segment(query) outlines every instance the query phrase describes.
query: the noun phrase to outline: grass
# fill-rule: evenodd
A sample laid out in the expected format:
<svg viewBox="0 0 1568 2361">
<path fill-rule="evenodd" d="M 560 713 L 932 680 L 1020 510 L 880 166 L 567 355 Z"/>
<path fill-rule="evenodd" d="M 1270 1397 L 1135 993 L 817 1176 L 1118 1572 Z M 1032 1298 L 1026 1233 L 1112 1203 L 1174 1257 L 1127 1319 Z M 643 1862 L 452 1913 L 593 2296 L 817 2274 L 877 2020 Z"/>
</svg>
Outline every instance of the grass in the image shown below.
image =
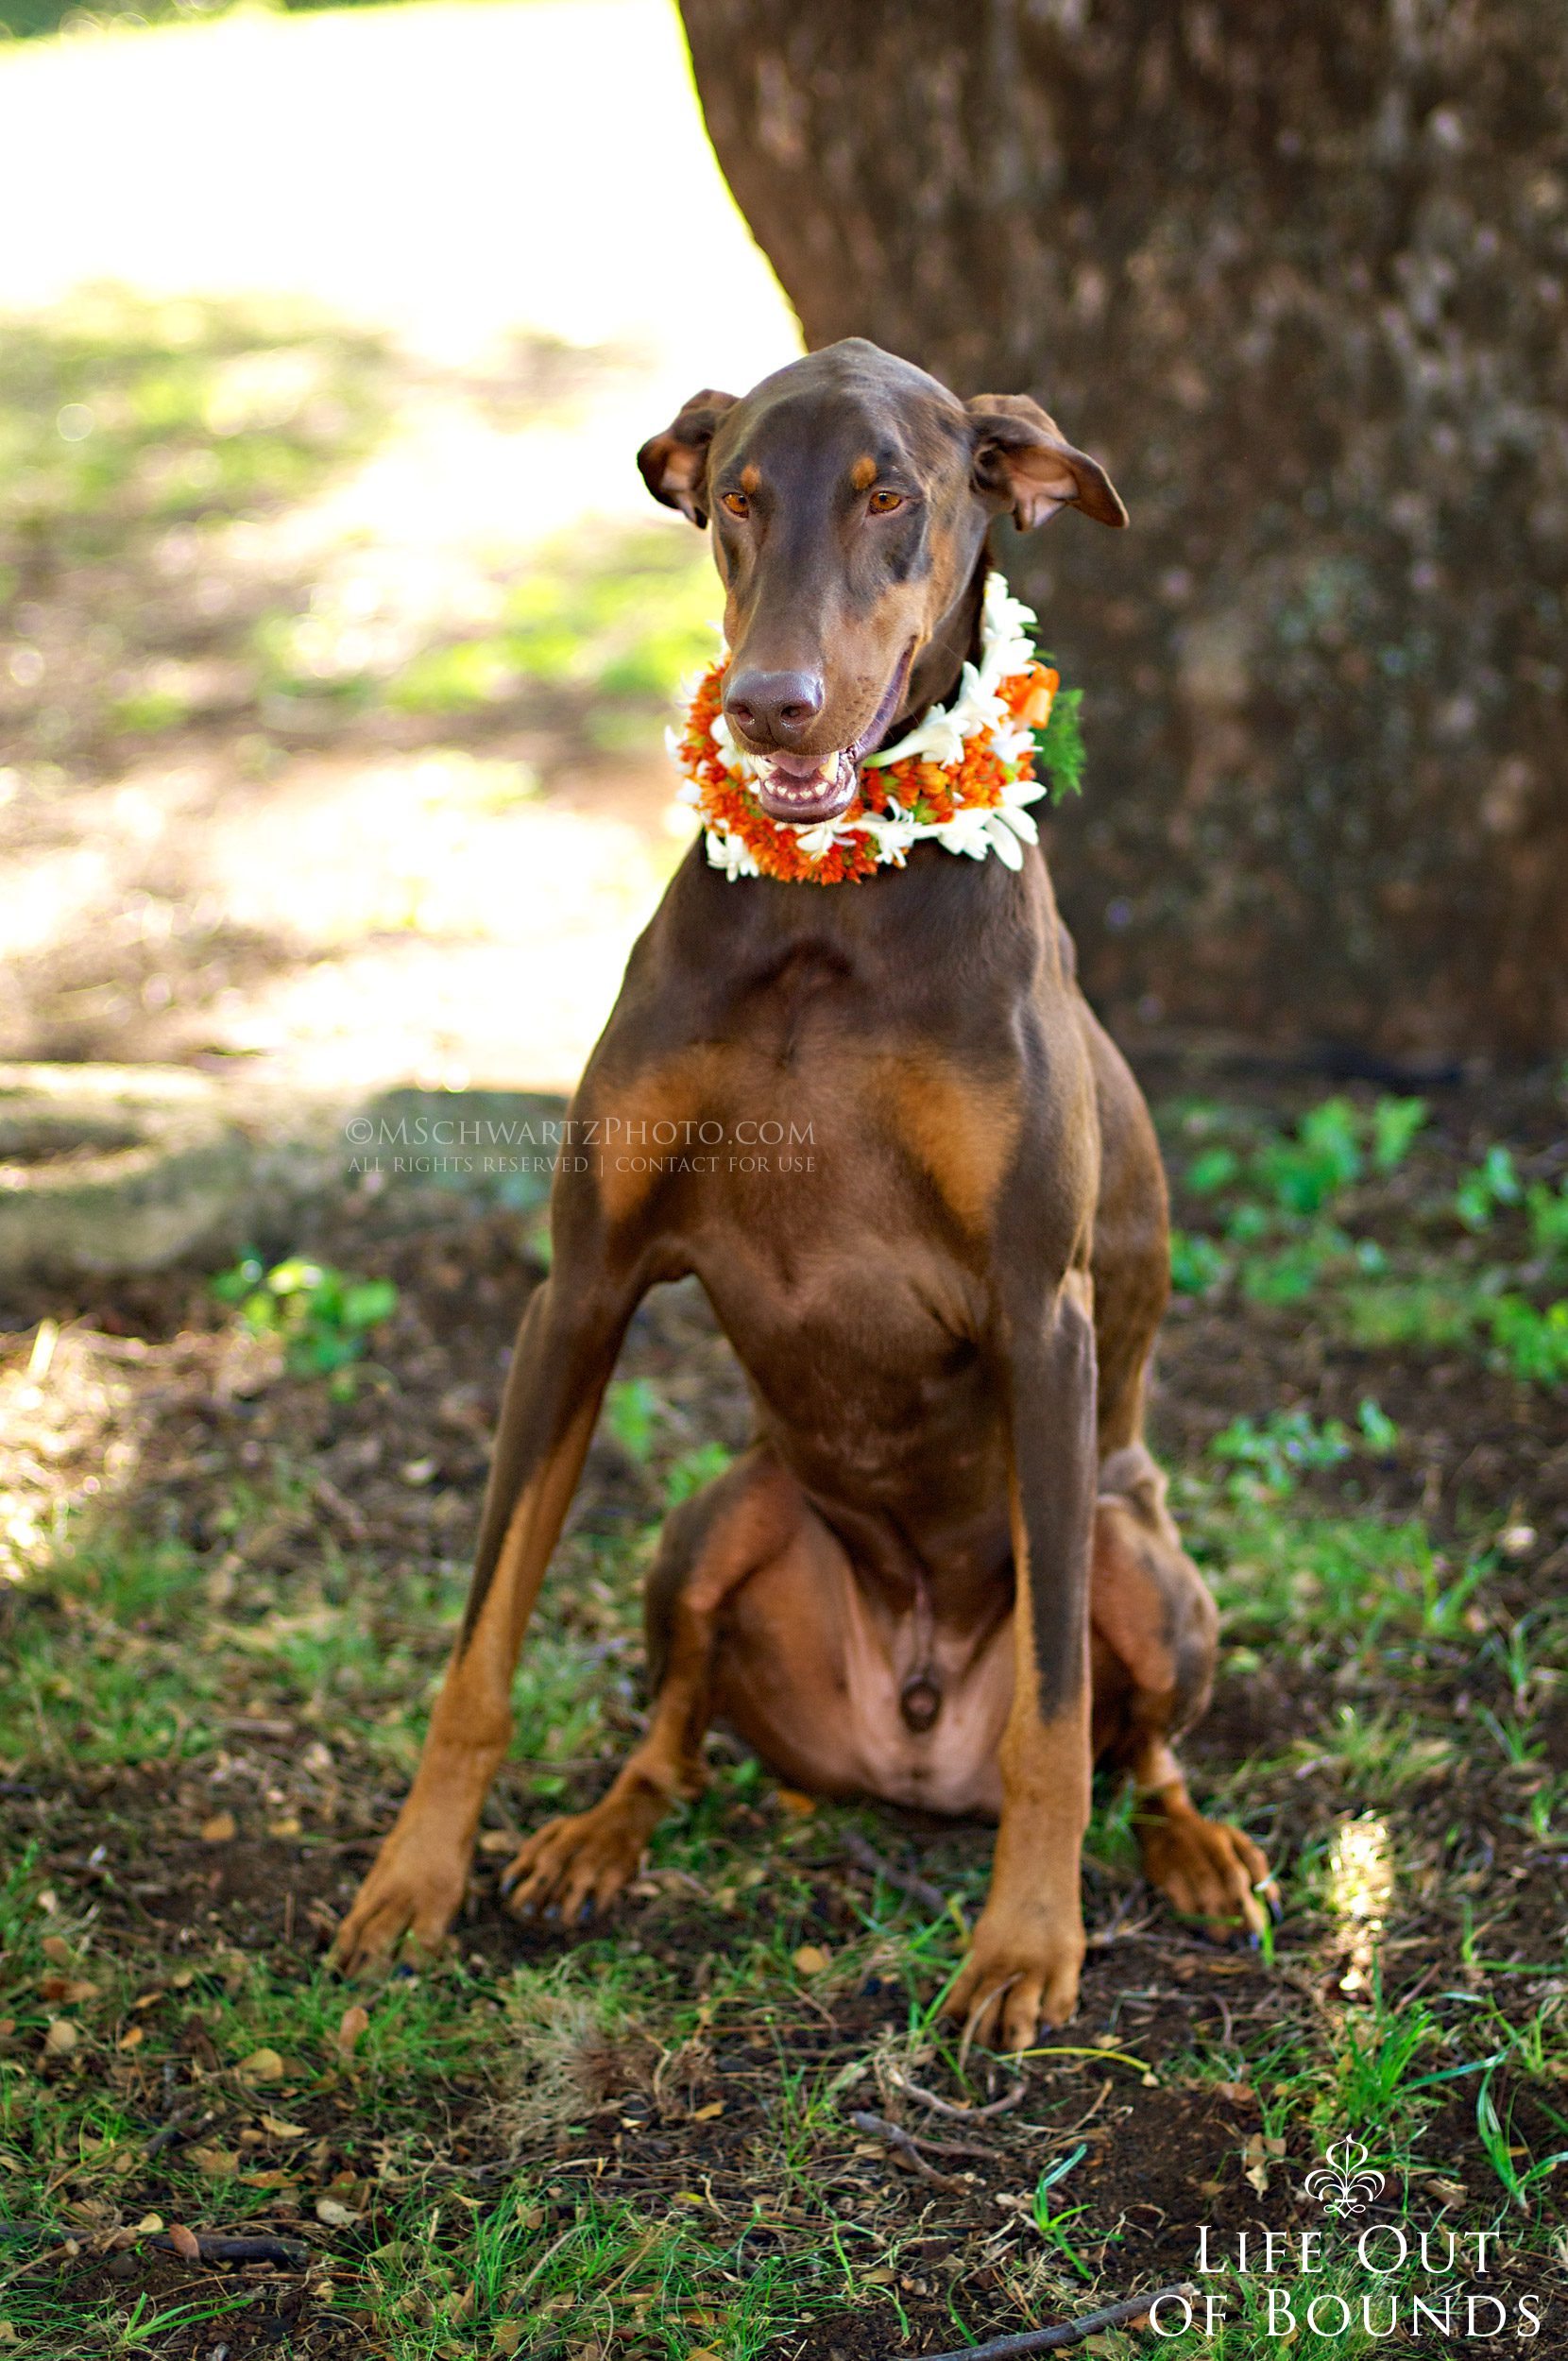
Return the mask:
<svg viewBox="0 0 1568 2361">
<path fill-rule="evenodd" d="M 1412 1203 L 1410 1181 L 1423 1181 L 1440 1159 L 1430 1153 L 1427 1101 L 1384 1094 L 1365 1104 L 1337 1096 L 1311 1107 L 1289 1128 L 1260 1122 L 1253 1110 L 1192 1100 L 1173 1110 L 1167 1132 L 1198 1145 L 1182 1169 L 1183 1190 L 1197 1218 L 1177 1226 L 1172 1242 L 1172 1280 L 1179 1294 L 1212 1299 L 1231 1290 L 1262 1308 L 1305 1305 L 1353 1344 L 1372 1350 L 1463 1348 L 1547 1391 L 1568 1380 L 1568 1176 L 1523 1180 L 1508 1144 L 1492 1140 L 1455 1180 L 1447 1156 Z M 1391 1201 L 1399 1206 L 1405 1235 L 1390 1247 L 1376 1232 L 1376 1209 Z"/>
<path fill-rule="evenodd" d="M 0 1802 L 15 1836 L 0 1904 L 0 2205 L 29 2231 L 0 2249 L 0 2314 L 30 2354 L 380 2353 L 398 2361 L 512 2353 L 752 2356 L 849 2311 L 882 2343 L 955 2343 L 1187 2276 L 1202 2223 L 1228 2251 L 1214 2331 L 1163 2338 L 1172 2352 L 1271 2354 L 1269 2292 L 1295 2305 L 1293 2352 L 1385 2350 L 1357 2309 L 1369 2288 L 1405 2307 L 1498 2289 L 1511 2309 L 1545 2287 L 1568 2142 L 1561 1934 L 1549 1906 L 1568 1799 L 1555 1730 L 1568 1619 L 1547 1567 L 1561 1515 L 1525 1446 L 1550 1423 L 1539 1388 L 1479 1365 L 1453 1395 L 1414 1363 L 1349 1344 L 1332 1289 L 1295 1310 L 1226 1282 L 1172 1320 L 1161 1397 L 1176 1515 L 1222 1607 L 1225 1669 L 1211 1734 L 1193 1748 L 1200 1792 L 1269 1843 L 1287 1909 L 1257 1958 L 1214 1951 L 1140 1891 L 1130 1797 L 1099 1789 L 1084 1877 L 1092 1947 L 1080 2020 L 1023 2065 L 1028 2095 L 923 2181 L 852 2127 L 854 2109 L 961 2142 L 968 2128 L 912 2102 L 912 2082 L 961 2105 L 1005 2097 L 1013 2075 L 962 2050 L 936 2012 L 984 1893 L 990 1838 L 798 1799 L 719 1737 L 706 1793 L 658 1830 L 634 1893 L 605 1927 L 519 1930 L 496 1908 L 492 1878 L 538 1815 L 591 1800 L 639 1725 L 639 1588 L 664 1509 L 722 1468 L 743 1432 L 686 1311 L 640 1325 L 608 1397 L 578 1517 L 550 1574 L 518 1681 L 514 1754 L 486 1812 L 473 1895 L 448 1959 L 359 1994 L 328 1975 L 318 1950 L 407 1777 L 460 1604 L 486 1447 L 464 1390 L 495 1362 L 520 1288 L 454 1331 L 444 1273 L 475 1231 L 447 1204 L 435 1244 L 324 1235 L 214 1291 L 200 1273 L 130 1368 L 147 1406 L 112 1446 L 88 1440 L 31 1524 L 5 1610 L 15 1674 L 0 1698 Z M 1558 1184 L 1514 1141 L 1521 1189 L 1477 1239 L 1454 1214 L 1455 1172 L 1487 1167 L 1369 1103 L 1322 1123 L 1199 1114 L 1200 1155 L 1236 1142 L 1180 1206 L 1224 1257 L 1247 1203 L 1275 1223 L 1334 1216 L 1398 1267 L 1446 1240 L 1435 1285 L 1483 1246 L 1519 1268 L 1551 1240 Z M 1346 2137 L 1365 2147 L 1385 2226 L 1494 2232 L 1507 2252 L 1491 2278 L 1407 2267 L 1372 2283 L 1340 2243 L 1316 2278 L 1235 2267 L 1237 2235 L 1301 2226 L 1304 2180 Z M 295 2240 L 294 2264 L 201 2271 L 148 2246 L 150 2219 Z M 847 1827 L 935 1882 L 942 1910 L 844 1866 Z M 1471 1452 L 1467 1415 L 1525 1452 L 1483 1487 L 1429 1477 Z M 259 1360 L 250 1396 L 224 1398 L 205 1377 L 242 1332 Z M 86 1400 L 92 1343 L 63 1338 L 51 1383 Z M 1191 1102 L 1161 1110 L 1168 1138 L 1194 1137 Z M 114 1464 L 113 1485 L 84 1493 L 71 1471 Z"/>
</svg>

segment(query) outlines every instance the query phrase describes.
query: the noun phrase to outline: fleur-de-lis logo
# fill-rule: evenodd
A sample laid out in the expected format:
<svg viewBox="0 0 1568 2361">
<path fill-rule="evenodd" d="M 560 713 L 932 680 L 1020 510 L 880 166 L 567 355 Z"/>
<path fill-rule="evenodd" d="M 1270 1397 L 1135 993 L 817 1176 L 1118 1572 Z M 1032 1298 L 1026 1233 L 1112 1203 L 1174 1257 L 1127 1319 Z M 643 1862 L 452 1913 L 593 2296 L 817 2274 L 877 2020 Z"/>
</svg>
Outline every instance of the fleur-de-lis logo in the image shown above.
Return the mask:
<svg viewBox="0 0 1568 2361">
<path fill-rule="evenodd" d="M 1386 2178 L 1376 2170 L 1365 2169 L 1370 2150 L 1350 2135 L 1326 2149 L 1324 2164 L 1308 2175 L 1303 2184 L 1306 2194 L 1323 2203 L 1331 2216 L 1339 2217 L 1364 2210 L 1367 2204 L 1380 2197 Z"/>
</svg>

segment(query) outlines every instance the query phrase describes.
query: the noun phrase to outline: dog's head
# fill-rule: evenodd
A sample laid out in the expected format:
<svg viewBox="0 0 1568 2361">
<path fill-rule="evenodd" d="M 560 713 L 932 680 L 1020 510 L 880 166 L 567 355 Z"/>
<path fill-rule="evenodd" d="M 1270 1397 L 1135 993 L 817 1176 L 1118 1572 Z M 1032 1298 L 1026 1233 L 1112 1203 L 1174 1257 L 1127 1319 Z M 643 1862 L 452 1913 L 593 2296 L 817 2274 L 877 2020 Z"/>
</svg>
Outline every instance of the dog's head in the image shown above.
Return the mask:
<svg viewBox="0 0 1568 2361">
<path fill-rule="evenodd" d="M 712 531 L 715 559 L 725 589 L 725 632 L 730 653 L 723 707 L 737 745 L 771 762 L 756 792 L 771 817 L 801 821 L 831 818 L 853 799 L 861 760 L 954 683 L 974 630 L 976 573 L 991 519 L 1009 510 L 1021 527 L 1041 524 L 1065 505 L 1119 527 L 1127 515 L 1102 467 L 1066 442 L 1048 414 L 1026 396 L 981 396 L 964 403 L 924 371 L 857 338 L 817 351 L 769 377 L 742 399 L 708 389 L 691 398 L 670 427 L 641 447 L 638 464 L 654 497 Z"/>
</svg>

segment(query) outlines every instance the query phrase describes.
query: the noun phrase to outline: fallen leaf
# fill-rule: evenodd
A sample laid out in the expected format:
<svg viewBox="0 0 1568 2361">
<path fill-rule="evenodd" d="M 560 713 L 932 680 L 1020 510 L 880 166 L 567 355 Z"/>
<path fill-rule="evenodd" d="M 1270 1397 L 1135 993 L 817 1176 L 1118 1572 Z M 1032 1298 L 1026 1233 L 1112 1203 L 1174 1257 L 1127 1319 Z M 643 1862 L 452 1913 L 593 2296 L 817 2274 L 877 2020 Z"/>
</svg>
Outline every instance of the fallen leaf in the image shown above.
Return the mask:
<svg viewBox="0 0 1568 2361">
<path fill-rule="evenodd" d="M 264 2189 L 279 2190 L 295 2188 L 298 2184 L 296 2178 L 283 2168 L 269 2168 L 262 2170 L 243 2173 L 237 2176 L 244 2185 Z"/>
<path fill-rule="evenodd" d="M 293 2124 L 268 2113 L 264 2113 L 261 2118 L 262 2127 L 274 2137 L 286 2140 L 293 2140 L 307 2136 L 307 2128 Z"/>
<path fill-rule="evenodd" d="M 269 1834 L 276 1839 L 287 1839 L 298 1836 L 301 1831 L 301 1822 L 298 1816 L 286 1815 L 267 1824 Z"/>
<path fill-rule="evenodd" d="M 138 2026 L 132 2026 L 120 2038 L 117 2044 L 118 2049 L 123 2052 L 131 2051 L 141 2045 L 145 2039 L 145 2028 Z"/>
<path fill-rule="evenodd" d="M 57 2018 L 49 2025 L 43 2046 L 46 2054 L 59 2056 L 68 2054 L 77 2045 L 79 2036 L 77 2027 L 67 2020 Z"/>
<path fill-rule="evenodd" d="M 142 2217 L 133 2227 L 133 2234 L 137 2235 L 156 2233 L 162 2232 L 164 2226 L 162 2217 L 155 2212 L 150 2212 Z"/>
<path fill-rule="evenodd" d="M 227 1842 L 233 1839 L 237 1831 L 237 1823 L 232 1813 L 225 1811 L 213 1816 L 202 1823 L 199 1832 L 203 1841 L 213 1844 Z"/>
<path fill-rule="evenodd" d="M 354 2004 L 346 2010 L 340 2023 L 336 2037 L 336 2044 L 340 2054 L 346 2058 L 352 2057 L 359 2042 L 368 2027 L 369 2022 L 368 2012 L 362 2005 Z"/>
<path fill-rule="evenodd" d="M 283 2059 L 276 2050 L 269 2047 L 261 2047 L 248 2055 L 235 2069 L 241 2078 L 252 2083 L 277 2081 L 284 2077 L 286 2070 Z"/>
<path fill-rule="evenodd" d="M 687 2361 L 720 2361 L 720 2357 L 711 2348 L 698 2346 L 688 2349 Z"/>
<path fill-rule="evenodd" d="M 162 1987 L 138 1995 L 131 2005 L 134 2011 L 143 2011 L 156 2005 L 164 1996 Z"/>
<path fill-rule="evenodd" d="M 496 2324 L 491 2332 L 493 2349 L 496 2353 L 504 2356 L 511 2356 L 517 2352 L 522 2337 L 522 2323 L 513 2320 L 504 2320 Z"/>
<path fill-rule="evenodd" d="M 329 2227 L 347 2228 L 356 2223 L 362 2216 L 332 2197 L 323 2196 L 315 2200 L 314 2209 L 316 2218 Z"/>
<path fill-rule="evenodd" d="M 429 1483 L 436 1474 L 437 1463 L 433 1457 L 424 1457 L 405 1463 L 400 1471 L 402 1481 L 411 1487 L 419 1488 Z"/>
<path fill-rule="evenodd" d="M 199 2262 L 201 2252 L 198 2239 L 185 2225 L 176 2223 L 171 2225 L 168 2233 L 171 2245 L 176 2252 L 189 2262 Z"/>
<path fill-rule="evenodd" d="M 97 1996 L 100 1988 L 96 1983 L 87 1979 L 53 1976 L 42 1979 L 39 1988 L 41 1997 L 47 2003 L 55 2004 L 77 2005 Z"/>
<path fill-rule="evenodd" d="M 822 1947 L 812 1944 L 803 1944 L 793 1955 L 793 1964 L 803 1976 L 812 1976 L 823 1973 L 830 1964 L 829 1954 Z"/>
<path fill-rule="evenodd" d="M 176 1990 L 186 1990 L 194 1983 L 194 1970 L 187 1968 L 180 1968 L 170 1978 L 171 1987 Z"/>
<path fill-rule="evenodd" d="M 1253 2102 L 1256 2096 L 1253 2085 L 1244 2081 L 1221 2081 L 1215 2086 L 1217 2096 L 1233 2104 L 1248 2104 Z"/>
<path fill-rule="evenodd" d="M 482 1833 L 478 1840 L 478 1849 L 483 1855 L 495 1856 L 514 1853 L 520 1848 L 521 1839 L 520 1836 L 503 1830 L 486 1830 Z"/>
<path fill-rule="evenodd" d="M 186 2160 L 206 2176 L 215 2178 L 232 2177 L 237 2173 L 240 2160 L 236 2151 L 216 2147 L 204 2146 L 192 2147 L 186 2151 Z"/>
<path fill-rule="evenodd" d="M 781 1787 L 775 1792 L 775 1800 L 781 1809 L 795 1816 L 804 1817 L 814 1813 L 817 1807 L 816 1798 L 794 1789 Z"/>
<path fill-rule="evenodd" d="M 61 1936 L 57 1934 L 47 1936 L 43 1939 L 41 1946 L 44 1957 L 57 1966 L 65 1966 L 73 1963 L 74 1956 L 68 1942 Z"/>
<path fill-rule="evenodd" d="M 693 2112 L 692 2120 L 698 2122 L 707 2121 L 715 2119 L 724 2113 L 725 2103 L 722 2099 L 706 2104 Z"/>
</svg>

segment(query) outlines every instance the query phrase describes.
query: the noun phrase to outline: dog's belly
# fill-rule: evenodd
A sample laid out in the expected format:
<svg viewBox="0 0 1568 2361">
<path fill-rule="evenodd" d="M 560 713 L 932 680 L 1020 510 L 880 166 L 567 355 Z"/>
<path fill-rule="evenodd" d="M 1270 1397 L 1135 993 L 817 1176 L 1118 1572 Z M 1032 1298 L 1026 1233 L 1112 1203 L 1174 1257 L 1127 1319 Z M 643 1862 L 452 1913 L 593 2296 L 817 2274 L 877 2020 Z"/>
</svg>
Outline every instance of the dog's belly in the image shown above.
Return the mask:
<svg viewBox="0 0 1568 2361">
<path fill-rule="evenodd" d="M 904 1684 L 918 1668 L 919 1644 L 912 1615 L 890 1617 L 871 1604 L 839 1542 L 812 1514 L 794 1542 L 741 1587 L 726 1611 L 718 1664 L 715 1708 L 786 1782 L 808 1790 L 840 1796 L 862 1794 L 943 1814 L 998 1814 L 1002 1798 L 997 1753 L 1014 1689 L 1011 1610 L 992 1620 L 984 1637 L 937 1625 L 925 1666 L 935 1673 L 942 1694 L 941 1707 L 929 1730 L 911 1730 L 899 1704 Z"/>
</svg>

